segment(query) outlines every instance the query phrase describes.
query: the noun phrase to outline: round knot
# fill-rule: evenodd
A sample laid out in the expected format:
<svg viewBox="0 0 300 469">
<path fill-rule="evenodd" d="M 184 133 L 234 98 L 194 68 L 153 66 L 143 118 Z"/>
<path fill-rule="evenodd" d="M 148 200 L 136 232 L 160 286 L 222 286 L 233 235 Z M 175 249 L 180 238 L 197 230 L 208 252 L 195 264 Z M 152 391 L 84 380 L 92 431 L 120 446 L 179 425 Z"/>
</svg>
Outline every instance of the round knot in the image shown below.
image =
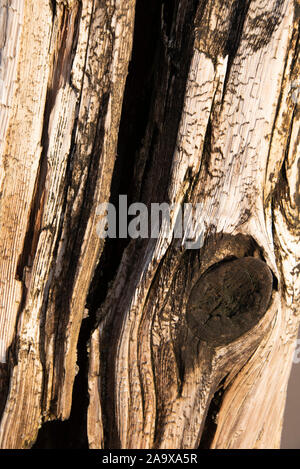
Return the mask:
<svg viewBox="0 0 300 469">
<path fill-rule="evenodd" d="M 213 266 L 204 273 L 193 287 L 188 301 L 186 317 L 188 325 L 196 337 L 215 345 L 225 345 L 238 338 L 256 325 L 266 312 L 270 303 L 273 281 L 272 273 L 266 263 L 259 259 L 251 257 L 246 257 L 233 260 L 224 261 Z"/>
</svg>

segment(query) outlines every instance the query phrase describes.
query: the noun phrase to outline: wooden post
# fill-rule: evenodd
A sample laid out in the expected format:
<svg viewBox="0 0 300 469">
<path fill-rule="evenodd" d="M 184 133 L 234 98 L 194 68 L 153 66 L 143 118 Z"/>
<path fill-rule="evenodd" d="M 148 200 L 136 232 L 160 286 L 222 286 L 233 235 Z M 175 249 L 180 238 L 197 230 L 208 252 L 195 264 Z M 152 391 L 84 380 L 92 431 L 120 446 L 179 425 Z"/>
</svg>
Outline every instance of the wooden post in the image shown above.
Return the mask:
<svg viewBox="0 0 300 469">
<path fill-rule="evenodd" d="M 78 407 L 86 419 L 85 430 L 91 448 L 279 448 L 287 385 L 299 322 L 299 101 L 299 3 L 295 0 L 184 0 L 144 2 L 140 0 L 0 0 L 0 302 L 0 448 L 31 448 L 42 425 L 51 420 L 67 420 Z M 100 238 L 98 230 L 100 204 L 110 202 L 117 206 L 122 193 L 130 204 L 140 202 L 150 213 L 154 203 L 171 206 L 169 223 L 162 224 L 156 236 L 133 239 L 117 232 L 116 239 Z M 175 236 L 177 216 L 191 209 L 193 225 L 185 224 L 181 238 Z M 89 404 L 77 405 L 87 397 L 76 394 L 79 381 L 89 396 Z"/>
</svg>

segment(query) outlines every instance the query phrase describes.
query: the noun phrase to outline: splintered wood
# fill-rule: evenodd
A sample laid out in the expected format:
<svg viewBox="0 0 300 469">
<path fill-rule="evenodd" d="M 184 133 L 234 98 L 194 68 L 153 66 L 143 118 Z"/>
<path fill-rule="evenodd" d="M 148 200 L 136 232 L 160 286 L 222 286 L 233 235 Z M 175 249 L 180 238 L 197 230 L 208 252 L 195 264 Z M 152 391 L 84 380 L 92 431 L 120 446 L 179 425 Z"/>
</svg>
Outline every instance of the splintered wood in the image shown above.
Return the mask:
<svg viewBox="0 0 300 469">
<path fill-rule="evenodd" d="M 198 448 L 201 444 L 211 448 L 279 448 L 286 391 L 299 322 L 300 261 L 299 226 L 299 105 L 297 101 L 299 82 L 299 2 L 291 0 L 219 0 L 197 1 L 183 0 L 153 5 L 150 37 L 147 6 L 133 0 L 70 0 L 66 1 L 0 0 L 0 448 L 31 448 L 42 424 L 50 420 L 67 420 L 71 413 L 80 329 L 87 315 L 87 299 L 91 293 L 98 310 L 92 314 L 86 357 L 87 373 L 81 371 L 90 400 L 84 409 L 90 448 Z M 130 240 L 114 245 L 97 236 L 98 205 L 118 195 L 118 185 L 129 192 L 133 201 L 146 204 L 167 202 L 171 207 L 171 230 L 163 223 L 157 239 Z M 185 203 L 200 207 L 193 231 L 194 246 L 187 230 L 180 240 L 173 237 L 179 208 Z M 144 112 L 128 113 L 131 103 L 144 104 Z M 131 57 L 133 53 L 148 55 L 141 65 Z M 134 155 L 127 154 L 128 134 L 133 140 Z M 211 402 L 217 407 L 212 423 L 210 408 Z M 135 118 L 125 123 L 128 114 Z"/>
</svg>

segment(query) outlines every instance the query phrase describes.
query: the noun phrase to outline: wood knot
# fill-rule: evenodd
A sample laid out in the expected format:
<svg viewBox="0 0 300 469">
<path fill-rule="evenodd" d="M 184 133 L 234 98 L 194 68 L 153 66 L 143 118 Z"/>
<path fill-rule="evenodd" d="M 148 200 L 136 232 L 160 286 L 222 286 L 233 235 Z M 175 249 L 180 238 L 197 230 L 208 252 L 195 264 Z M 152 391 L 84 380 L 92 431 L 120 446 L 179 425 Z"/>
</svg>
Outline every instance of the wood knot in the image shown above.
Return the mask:
<svg viewBox="0 0 300 469">
<path fill-rule="evenodd" d="M 273 277 L 270 269 L 262 260 L 251 257 L 246 257 L 233 260 L 224 261 L 213 266 L 204 273 L 193 287 L 188 302 L 186 316 L 188 326 L 196 337 L 217 346 L 230 343 L 254 327 L 265 314 L 270 303 L 272 291 Z"/>
</svg>

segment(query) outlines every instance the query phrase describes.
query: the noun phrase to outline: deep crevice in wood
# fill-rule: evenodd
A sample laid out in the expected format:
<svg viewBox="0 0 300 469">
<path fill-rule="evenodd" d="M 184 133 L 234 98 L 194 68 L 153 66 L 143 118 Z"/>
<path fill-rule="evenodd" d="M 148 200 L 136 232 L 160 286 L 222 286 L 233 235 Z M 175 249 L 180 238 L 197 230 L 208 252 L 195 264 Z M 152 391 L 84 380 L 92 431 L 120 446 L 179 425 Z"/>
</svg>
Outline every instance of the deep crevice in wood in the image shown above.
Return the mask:
<svg viewBox="0 0 300 469">
<path fill-rule="evenodd" d="M 16 274 L 16 279 L 23 280 L 25 267 L 32 267 L 40 232 L 44 208 L 44 205 L 48 167 L 47 157 L 49 148 L 49 124 L 51 112 L 54 106 L 58 91 L 62 83 L 70 80 L 70 73 L 74 57 L 74 52 L 78 39 L 81 11 L 81 6 L 75 10 L 75 15 L 72 26 L 71 21 L 72 18 L 71 13 L 67 7 L 63 6 L 62 21 L 60 28 L 57 47 L 53 57 L 53 74 L 48 88 L 44 112 L 42 137 L 41 142 L 42 151 L 40 159 L 30 213 L 22 254 L 19 259 Z M 67 37 L 74 27 L 72 38 Z M 54 12 L 56 12 L 56 2 L 54 2 L 55 6 Z"/>
<path fill-rule="evenodd" d="M 157 0 L 155 9 L 151 3 L 146 5 L 142 0 L 138 0 L 136 7 L 135 29 L 132 56 L 124 96 L 118 142 L 117 157 L 112 180 L 110 202 L 117 207 L 119 194 L 128 195 L 128 206 L 131 202 L 139 200 L 133 199 L 134 178 L 133 169 L 149 118 L 152 97 L 152 83 L 154 70 L 153 63 L 159 47 L 161 10 L 163 0 Z M 88 318 L 83 320 L 78 341 L 77 363 L 79 367 L 79 371 L 75 379 L 73 390 L 72 406 L 70 418 L 66 422 L 56 421 L 44 423 L 33 448 L 83 448 L 87 447 L 86 421 L 88 401 L 87 374 L 88 359 L 87 346 L 91 332 L 96 324 L 96 313 L 99 307 L 104 300 L 110 283 L 113 279 L 129 239 L 107 239 L 107 240 L 92 281 L 87 299 Z M 103 398 L 106 394 L 105 386 L 102 388 Z"/>
<path fill-rule="evenodd" d="M 146 155 L 144 166 L 141 165 L 140 173 L 135 175 L 141 178 L 141 184 L 142 192 L 136 191 L 139 199 L 148 206 L 154 202 L 164 202 L 168 200 L 167 189 L 175 147 L 177 142 L 178 128 L 182 112 L 184 96 L 182 92 L 185 88 L 189 70 L 190 62 L 192 56 L 194 36 L 192 28 L 196 13 L 198 2 L 182 2 L 178 11 L 176 2 L 174 9 L 177 13 L 176 23 L 178 28 L 177 34 L 171 27 L 172 38 L 167 41 L 161 39 L 158 44 L 157 59 L 155 63 L 156 73 L 154 88 L 156 92 L 153 98 L 153 104 L 148 123 L 144 145 L 140 153 L 141 156 Z M 123 319 L 120 314 L 113 318 L 113 323 L 106 327 L 104 340 L 102 336 L 102 350 L 109 346 L 110 348 L 108 358 L 101 355 L 101 367 L 103 362 L 115 363 L 117 350 L 117 339 Z M 119 436 L 116 431 L 117 427 L 114 421 L 114 403 L 105 401 L 104 431 L 108 434 L 107 443 L 109 447 L 119 447 Z M 138 259 L 143 257 L 149 242 L 139 241 L 131 245 L 136 260 L 132 259 L 132 265 L 138 265 Z M 111 389 L 115 387 L 113 370 L 111 366 L 108 371 L 103 373 L 101 382 Z M 113 329 L 115 338 L 112 343 L 110 334 Z M 143 394 L 143 387 L 141 383 L 141 391 Z M 108 425 L 106 418 L 110 419 Z"/>
<path fill-rule="evenodd" d="M 285 96 L 286 76 L 279 71 L 285 54 L 277 56 L 277 52 L 288 47 L 277 36 L 278 47 L 273 57 L 272 36 L 280 24 L 283 0 L 275 0 L 269 6 L 253 8 L 254 2 L 236 0 L 221 2 L 159 0 L 151 2 L 138 0 L 133 54 L 126 86 L 119 137 L 117 158 L 111 187 L 112 164 L 107 170 L 106 163 L 114 161 L 114 151 L 108 152 L 104 170 L 108 172 L 107 189 L 99 185 L 106 201 L 110 189 L 110 202 L 118 206 L 118 194 L 128 194 L 128 202 L 168 202 L 171 177 L 174 194 L 181 194 L 185 202 L 208 201 L 203 212 L 212 210 L 203 234 L 205 245 L 197 252 L 176 251 L 178 242 L 171 244 L 148 264 L 143 259 L 145 252 L 151 256 L 149 240 L 108 240 L 101 255 L 86 256 L 87 262 L 83 264 L 80 249 L 93 214 L 92 203 L 98 200 L 97 183 L 107 176 L 102 172 L 100 154 L 111 138 L 105 139 L 103 120 L 109 116 L 109 104 L 115 112 L 114 100 L 122 98 L 111 92 L 110 62 L 115 38 L 109 1 L 105 4 L 103 31 L 97 22 L 99 2 L 93 2 L 94 17 L 89 24 L 86 57 L 85 63 L 88 90 L 81 86 L 81 92 L 96 92 L 96 111 L 89 123 L 93 131 L 83 122 L 89 117 L 91 99 L 78 122 L 78 102 L 75 109 L 70 152 L 66 154 L 66 170 L 63 175 L 61 208 L 63 216 L 55 227 L 59 233 L 50 255 L 54 265 L 61 252 L 59 244 L 64 235 L 68 246 L 62 257 L 62 274 L 52 282 L 52 276 L 42 288 L 42 310 L 39 327 L 40 349 L 37 361 L 41 359 L 43 370 L 36 394 L 40 400 L 40 388 L 44 386 L 41 409 L 33 419 L 37 428 L 40 416 L 46 419 L 68 416 L 75 368 L 76 345 L 79 370 L 74 382 L 71 415 L 67 421 L 45 423 L 40 431 L 35 448 L 87 448 L 88 371 L 94 388 L 90 397 L 95 403 L 89 434 L 91 445 L 97 445 L 100 425 L 104 425 L 104 446 L 112 448 L 121 446 L 162 444 L 192 445 L 199 442 L 200 401 L 205 409 L 200 427 L 205 424 L 200 446 L 209 447 L 216 432 L 215 417 L 222 403 L 224 379 L 211 401 L 215 388 L 227 372 L 233 375 L 242 361 L 247 359 L 261 339 L 260 331 L 253 342 L 250 334 L 226 355 L 214 359 L 215 347 L 201 337 L 195 341 L 188 330 L 185 311 L 191 290 L 206 272 L 247 256 L 261 258 L 265 263 L 273 262 L 273 249 L 262 230 L 257 235 L 258 245 L 251 236 L 218 236 L 220 225 L 231 232 L 256 235 L 251 224 L 260 210 L 250 198 L 260 200 L 260 184 L 254 175 L 259 162 L 268 161 L 262 148 L 259 156 L 248 154 L 251 142 L 244 145 L 237 140 L 250 123 L 247 135 L 262 126 L 239 110 L 249 86 L 259 86 L 266 73 L 256 52 L 261 48 L 265 63 L 272 60 L 282 90 L 280 95 L 270 88 L 274 98 Z M 59 49 L 50 74 L 56 84 L 49 87 L 44 118 L 41 165 L 31 209 L 27 234 L 16 277 L 23 282 L 25 268 L 31 266 L 30 252 L 34 254 L 42 215 L 44 186 L 47 176 L 48 124 L 60 84 L 70 79 L 69 63 L 76 40 L 76 33 L 67 55 L 64 43 Z M 294 223 L 291 203 L 288 151 L 293 136 L 290 124 L 285 158 L 272 192 L 271 208 L 280 212 L 293 233 Z M 245 184 L 232 177 L 233 186 L 240 183 L 242 213 L 238 216 L 239 205 L 218 210 L 218 197 L 227 197 L 232 190 L 226 186 L 224 175 L 239 173 L 238 162 L 245 171 Z M 67 39 L 67 24 L 74 2 L 51 2 L 54 17 L 60 13 L 62 43 Z M 90 257 L 91 272 L 84 279 L 81 275 L 75 292 L 83 302 L 71 312 L 75 295 L 71 297 L 78 271 L 86 269 Z M 186 400 L 180 415 L 187 416 L 185 424 L 169 422 L 177 399 Z M 93 370 L 88 370 L 88 342 L 92 331 L 100 320 L 95 340 Z M 93 55 L 95 28 L 101 31 L 95 42 L 108 37 L 105 57 Z M 232 135 L 232 150 L 221 147 L 234 126 L 231 110 L 241 119 L 239 132 Z M 266 115 L 260 119 L 255 96 L 249 97 L 249 110 L 267 125 L 272 113 L 266 104 Z M 278 291 L 284 271 L 283 267 L 278 278 L 268 275 L 268 287 Z M 180 120 L 199 113 L 204 128 L 186 119 L 186 129 L 179 124 Z M 82 141 L 75 145 L 76 130 L 89 140 L 85 150 L 80 150 Z M 201 83 L 198 90 L 192 74 L 187 78 L 193 53 L 193 72 L 202 71 L 197 78 Z M 20 436 L 17 430 L 18 443 L 30 446 L 35 436 Z M 68 82 L 76 100 L 82 100 L 75 74 L 74 87 Z M 93 80 L 103 63 L 105 70 L 97 88 Z M 265 213 L 266 222 L 272 223 L 275 243 L 278 224 Z M 88 286 L 89 290 L 86 306 L 88 317 L 81 322 Z M 141 286 L 139 275 L 143 269 L 149 276 Z M 186 164 L 183 179 L 175 163 Z M 120 266 L 120 283 L 111 287 Z M 249 54 L 246 61 L 250 70 L 243 70 L 244 53 Z M 80 295 L 81 279 L 87 280 L 84 293 Z M 201 103 L 201 96 L 209 105 L 206 115 Z M 153 417 L 154 427 L 142 433 Z M 117 137 L 117 126 L 111 130 L 112 140 Z M 71 360 L 64 360 L 71 343 Z M 245 75 L 245 83 L 241 83 L 239 66 Z M 101 389 L 96 388 L 98 373 L 101 377 Z M 129 334 L 120 334 L 121 326 L 126 326 Z M 99 252 L 96 243 L 91 245 L 94 254 Z M 200 133 L 194 141 L 192 127 Z M 190 378 L 193 392 L 185 387 Z M 228 114 L 220 121 L 220 109 Z M 268 127 L 271 134 L 276 133 L 276 121 L 273 128 Z M 199 35 L 199 44 L 194 42 L 194 32 Z M 28 292 L 24 281 L 23 300 Z M 183 134 L 189 141 L 181 145 Z M 245 309 L 246 299 L 242 298 L 241 307 Z M 235 303 L 234 316 L 240 312 Z M 277 108 L 280 121 L 281 101 Z M 193 409 L 189 418 L 186 409 Z M 11 353 L 11 364 L 16 357 Z M 53 26 L 52 35 L 58 33 Z M 148 404 L 148 417 L 144 412 Z"/>
<path fill-rule="evenodd" d="M 0 420 L 5 406 L 7 396 L 9 380 L 9 371 L 8 364 L 4 363 L 0 363 Z"/>
<path fill-rule="evenodd" d="M 219 411 L 221 407 L 223 398 L 225 393 L 225 389 L 224 387 L 227 376 L 225 376 L 222 380 L 212 398 L 207 412 L 203 429 L 200 441 L 199 448 L 197 449 L 209 449 L 213 440 L 217 427 L 217 419 Z"/>
<path fill-rule="evenodd" d="M 231 21 L 231 25 L 227 41 L 225 47 L 225 55 L 228 54 L 228 62 L 224 84 L 224 88 L 223 97 L 224 99 L 226 88 L 230 74 L 231 68 L 239 46 L 240 44 L 243 29 L 249 8 L 251 0 L 236 0 L 233 9 L 233 13 Z"/>
<path fill-rule="evenodd" d="M 87 343 L 95 323 L 95 318 L 90 311 L 89 316 L 83 320 L 78 341 L 77 356 L 78 373 L 75 379 L 73 390 L 71 414 L 68 420 L 64 421 L 53 421 L 44 423 L 40 430 L 36 441 L 32 449 L 88 449 L 87 426 L 87 408 L 89 403 L 87 382 L 88 362 Z"/>
</svg>

